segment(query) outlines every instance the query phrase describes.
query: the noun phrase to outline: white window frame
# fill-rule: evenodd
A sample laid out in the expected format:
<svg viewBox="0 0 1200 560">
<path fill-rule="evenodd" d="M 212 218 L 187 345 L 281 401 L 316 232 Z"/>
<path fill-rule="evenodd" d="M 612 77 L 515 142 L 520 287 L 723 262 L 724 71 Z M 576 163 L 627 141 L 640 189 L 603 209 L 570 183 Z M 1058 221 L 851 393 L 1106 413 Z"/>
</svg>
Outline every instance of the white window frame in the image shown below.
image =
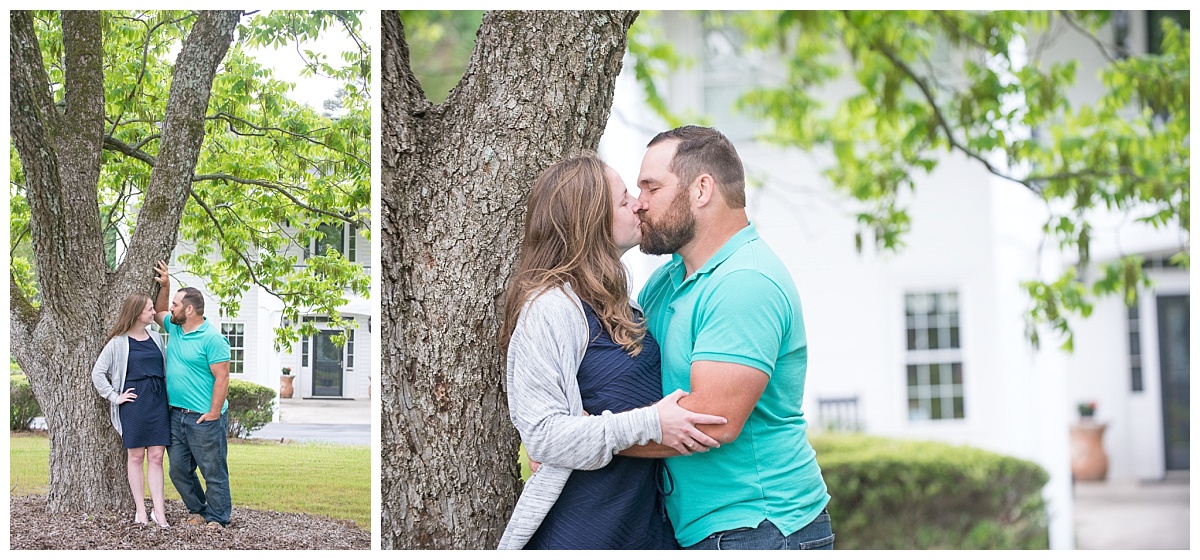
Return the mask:
<svg viewBox="0 0 1200 560">
<path fill-rule="evenodd" d="M 960 290 L 953 288 L 938 289 L 906 290 L 903 295 L 903 315 L 904 319 L 903 344 L 905 351 L 903 378 L 905 391 L 905 408 L 909 422 L 935 422 L 964 421 L 968 415 L 964 388 L 966 381 L 962 345 L 962 299 Z M 953 309 L 934 313 L 927 303 L 927 311 L 910 315 L 910 298 L 936 296 L 953 298 Z M 935 348 L 930 348 L 929 328 L 935 329 L 938 340 Z M 935 365 L 938 373 L 937 384 L 932 378 Z M 954 381 L 954 367 L 958 369 L 958 382 Z M 914 348 L 910 348 L 910 329 L 912 334 Z M 918 401 L 917 409 L 913 408 L 912 400 Z M 960 405 L 958 411 L 955 406 L 956 400 Z M 911 378 L 915 373 L 915 385 Z M 940 408 L 935 416 L 935 407 Z"/>
<path fill-rule="evenodd" d="M 358 245 L 357 240 L 357 226 L 350 223 L 341 223 L 342 238 L 339 252 L 351 262 L 357 262 Z M 305 259 L 318 254 L 317 249 L 319 240 L 314 236 L 310 241 L 304 252 Z M 336 224 L 321 224 L 327 226 Z"/>
<path fill-rule="evenodd" d="M 246 323 L 234 321 L 222 321 L 220 325 L 221 334 L 225 337 L 230 347 L 230 361 L 229 366 L 231 375 L 245 375 L 246 353 Z M 226 331 L 227 326 L 233 329 L 241 326 L 241 333 L 231 332 Z M 231 337 L 236 337 L 240 338 L 240 345 L 235 345 Z M 242 352 L 240 358 L 235 357 L 238 351 Z"/>
</svg>

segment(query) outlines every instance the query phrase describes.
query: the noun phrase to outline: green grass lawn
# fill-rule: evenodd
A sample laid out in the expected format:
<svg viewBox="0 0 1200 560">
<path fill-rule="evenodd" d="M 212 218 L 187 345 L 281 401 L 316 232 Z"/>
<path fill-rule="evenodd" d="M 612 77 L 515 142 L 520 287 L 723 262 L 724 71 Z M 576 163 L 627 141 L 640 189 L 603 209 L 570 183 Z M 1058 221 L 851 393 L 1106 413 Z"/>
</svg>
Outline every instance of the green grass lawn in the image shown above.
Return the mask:
<svg viewBox="0 0 1200 560">
<path fill-rule="evenodd" d="M 523 483 L 528 480 L 532 473 L 529 465 L 529 461 L 527 452 L 522 443 L 519 448 L 518 460 L 521 470 L 521 479 Z"/>
<path fill-rule="evenodd" d="M 352 520 L 360 529 L 371 531 L 371 516 L 370 447 L 311 443 L 240 442 L 231 440 L 227 450 L 233 506 L 257 509 L 323 515 L 333 518 Z M 48 440 L 45 436 L 10 432 L 10 487 L 12 495 L 46 494 L 48 490 Z M 169 475 L 165 475 L 166 498 L 176 500 L 180 498 L 169 480 Z M 169 465 L 169 459 L 164 459 L 164 469 Z"/>
</svg>

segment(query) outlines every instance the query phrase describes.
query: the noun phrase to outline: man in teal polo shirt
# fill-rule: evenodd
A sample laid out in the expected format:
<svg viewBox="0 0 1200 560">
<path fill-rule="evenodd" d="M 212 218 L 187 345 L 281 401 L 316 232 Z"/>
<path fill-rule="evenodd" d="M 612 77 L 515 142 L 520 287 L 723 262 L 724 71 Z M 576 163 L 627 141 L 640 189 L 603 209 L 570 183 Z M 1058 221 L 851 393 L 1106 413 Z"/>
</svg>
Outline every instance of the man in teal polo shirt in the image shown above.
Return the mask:
<svg viewBox="0 0 1200 560">
<path fill-rule="evenodd" d="M 807 435 L 807 422 L 801 409 L 807 365 L 807 345 L 799 297 L 787 268 L 758 236 L 745 213 L 744 173 L 740 158 L 729 140 L 715 129 L 687 126 L 659 134 L 650 143 L 639 173 L 643 253 L 673 255 L 672 260 L 655 271 L 639 295 L 651 332 L 661 345 L 664 395 L 680 388 L 691 393 L 678 402 L 690 410 L 727 417 L 728 424 L 696 426 L 723 444 L 717 449 L 681 456 L 665 446 L 646 446 L 628 453 L 665 457 L 671 485 L 665 502 L 680 546 L 695 549 L 831 549 L 834 539 L 826 506 L 830 498 Z"/>
<path fill-rule="evenodd" d="M 228 475 L 226 434 L 228 426 L 227 401 L 230 349 L 227 339 L 204 318 L 204 296 L 194 287 L 181 288 L 171 300 L 167 312 L 170 281 L 166 264 L 160 261 L 156 267 L 156 279 L 161 286 L 156 301 L 156 321 L 168 334 L 166 352 L 166 383 L 170 408 L 171 440 L 167 450 L 170 463 L 170 478 L 189 511 L 187 523 L 220 530 L 229 524 L 232 510 Z M 197 468 L 205 480 L 203 488 L 196 474 Z"/>
</svg>

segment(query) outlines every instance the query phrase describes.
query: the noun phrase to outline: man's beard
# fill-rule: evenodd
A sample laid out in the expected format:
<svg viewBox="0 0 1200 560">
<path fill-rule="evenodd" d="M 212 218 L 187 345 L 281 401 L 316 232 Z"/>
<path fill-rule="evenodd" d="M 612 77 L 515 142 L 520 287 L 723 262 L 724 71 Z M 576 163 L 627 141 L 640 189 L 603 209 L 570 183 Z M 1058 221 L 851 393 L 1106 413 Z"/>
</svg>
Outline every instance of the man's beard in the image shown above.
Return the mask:
<svg viewBox="0 0 1200 560">
<path fill-rule="evenodd" d="M 170 323 L 181 326 L 186 322 L 186 317 L 176 314 L 172 314 L 170 319 Z"/>
<path fill-rule="evenodd" d="M 665 213 L 658 219 L 652 222 L 647 219 L 643 212 L 642 219 L 642 238 L 639 249 L 644 253 L 652 255 L 663 255 L 677 252 L 680 248 L 692 240 L 694 236 L 696 224 L 687 202 L 687 192 L 684 188 L 679 193 L 671 202 Z"/>
</svg>

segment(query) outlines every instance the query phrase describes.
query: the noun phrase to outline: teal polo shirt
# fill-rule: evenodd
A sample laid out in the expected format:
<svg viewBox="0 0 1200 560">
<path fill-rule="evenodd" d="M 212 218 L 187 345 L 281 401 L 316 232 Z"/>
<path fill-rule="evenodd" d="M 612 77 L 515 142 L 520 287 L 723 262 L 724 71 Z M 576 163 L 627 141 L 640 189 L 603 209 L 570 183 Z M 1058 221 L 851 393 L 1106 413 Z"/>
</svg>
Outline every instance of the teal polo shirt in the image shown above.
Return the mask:
<svg viewBox="0 0 1200 560">
<path fill-rule="evenodd" d="M 807 422 L 801 409 L 807 366 L 807 345 L 799 297 L 787 268 L 759 237 L 751 224 L 730 238 L 715 255 L 687 279 L 684 262 L 678 255 L 655 271 L 639 295 L 652 335 L 661 344 L 663 389 L 664 396 L 678 388 L 691 392 L 690 377 L 693 360 L 735 363 L 758 369 L 771 378 L 736 441 L 706 452 L 665 459 L 672 486 L 665 503 L 680 546 L 692 546 L 715 532 L 758 526 L 765 518 L 775 524 L 785 536 L 799 530 L 816 518 L 830 499 L 812 448 L 807 437 Z"/>
<path fill-rule="evenodd" d="M 180 407 L 207 414 L 211 406 L 215 379 L 210 370 L 210 365 L 229 361 L 231 356 L 228 340 L 206 320 L 193 332 L 183 333 L 183 327 L 170 322 L 171 314 L 167 313 L 163 321 L 163 326 L 168 335 L 166 354 L 166 382 L 169 404 L 174 407 Z M 225 412 L 228 405 L 227 399 L 222 405 L 221 412 Z"/>
</svg>

